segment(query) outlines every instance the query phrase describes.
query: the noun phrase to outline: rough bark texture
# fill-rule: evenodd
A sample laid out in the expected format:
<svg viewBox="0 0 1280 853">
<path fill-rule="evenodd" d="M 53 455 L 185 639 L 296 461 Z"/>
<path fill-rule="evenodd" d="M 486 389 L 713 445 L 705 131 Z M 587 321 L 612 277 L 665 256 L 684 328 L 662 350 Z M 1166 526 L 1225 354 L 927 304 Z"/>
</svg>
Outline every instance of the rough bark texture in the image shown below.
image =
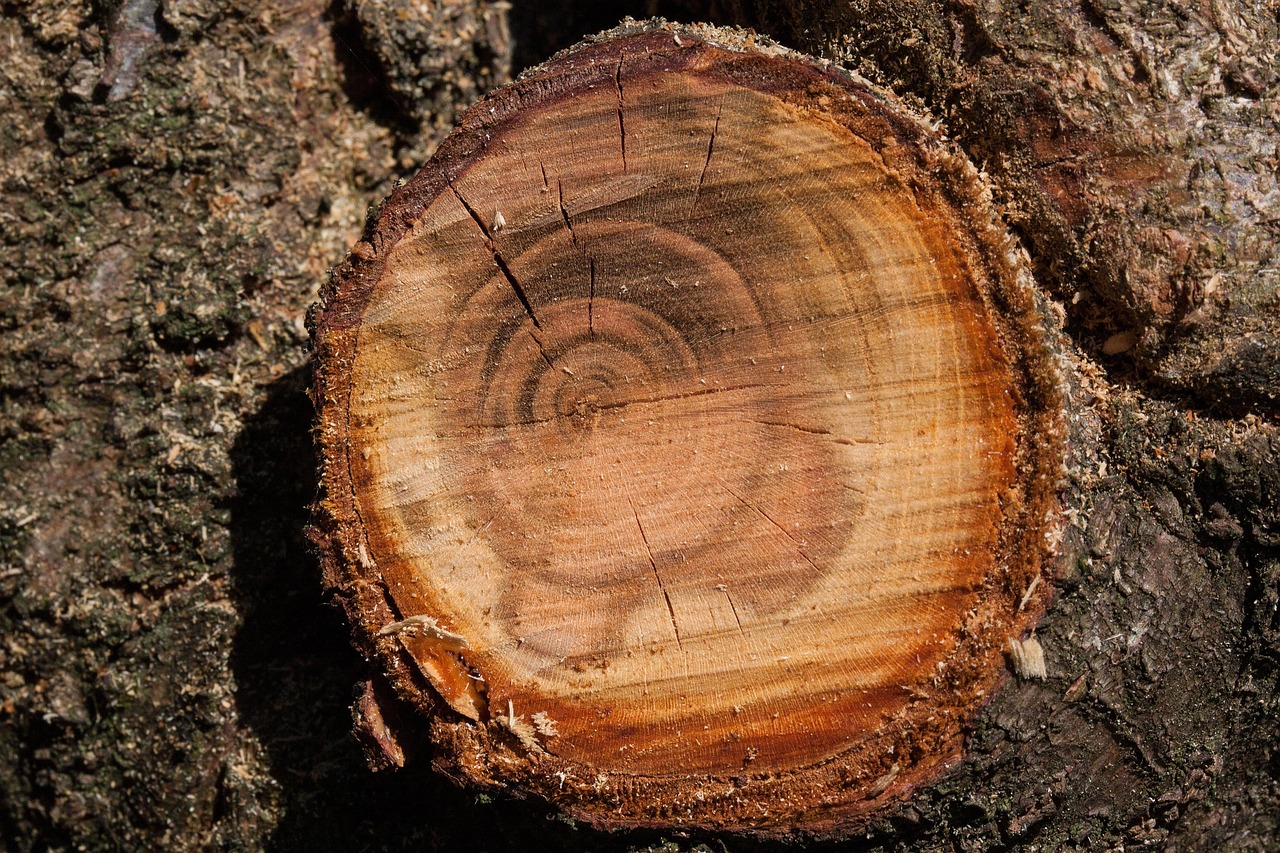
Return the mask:
<svg viewBox="0 0 1280 853">
<path fill-rule="evenodd" d="M 382 849 L 687 849 L 701 842 L 632 835 L 606 837 L 552 821 L 533 803 L 483 802 L 436 779 L 421 759 L 400 773 L 370 776 L 349 736 L 351 685 L 364 676 L 339 619 L 321 603 L 318 572 L 300 535 L 314 484 L 302 317 L 325 275 L 357 237 L 365 208 L 421 162 L 458 109 L 505 75 L 500 4 L 260 3 L 124 1 L 6 3 L 0 27 L 7 58 L 0 72 L 0 241 L 4 242 L 0 430 L 0 836 L 12 849 L 171 847 Z M 1049 679 L 1008 683 L 982 714 L 965 764 L 845 846 L 856 849 L 1103 849 L 1146 844 L 1184 849 L 1275 849 L 1280 811 L 1280 538 L 1277 415 L 1277 18 L 1266 4 L 855 3 L 794 1 L 632 9 L 753 26 L 801 49 L 835 58 L 919 101 L 990 175 L 1010 221 L 1025 240 L 1044 292 L 1063 303 L 1067 347 L 1080 353 L 1069 565 L 1040 631 Z M 574 38 L 522 4 L 513 9 L 515 43 L 565 46 Z"/>
</svg>

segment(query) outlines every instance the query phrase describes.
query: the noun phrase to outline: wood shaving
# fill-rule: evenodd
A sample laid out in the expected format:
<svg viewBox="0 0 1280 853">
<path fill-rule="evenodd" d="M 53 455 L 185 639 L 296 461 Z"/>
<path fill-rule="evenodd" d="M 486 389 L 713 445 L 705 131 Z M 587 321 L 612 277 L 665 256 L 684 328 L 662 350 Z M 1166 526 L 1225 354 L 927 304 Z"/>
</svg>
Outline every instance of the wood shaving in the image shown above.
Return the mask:
<svg viewBox="0 0 1280 853">
<path fill-rule="evenodd" d="M 541 736 L 548 737 L 554 737 L 558 735 L 558 731 L 555 721 L 550 718 L 545 711 L 535 713 L 532 718 L 534 727 Z"/>
<path fill-rule="evenodd" d="M 1043 649 L 1041 645 L 1033 635 L 1023 642 L 1012 638 L 1009 643 L 1009 658 L 1015 673 L 1019 678 L 1043 680 L 1047 677 L 1047 672 Z"/>
<path fill-rule="evenodd" d="M 515 736 L 526 749 L 536 752 L 544 752 L 543 748 L 536 738 L 537 731 L 535 724 L 531 724 L 521 715 L 515 714 L 512 700 L 507 701 L 507 714 L 505 718 L 497 717 L 498 722 Z"/>
<path fill-rule="evenodd" d="M 468 649 L 469 645 L 466 639 L 460 635 L 443 628 L 436 619 L 426 615 L 415 615 L 402 620 L 387 624 L 377 632 L 377 636 L 405 635 L 410 636 L 416 636 L 420 634 L 426 634 L 440 641 L 445 648 L 455 651 Z"/>
</svg>

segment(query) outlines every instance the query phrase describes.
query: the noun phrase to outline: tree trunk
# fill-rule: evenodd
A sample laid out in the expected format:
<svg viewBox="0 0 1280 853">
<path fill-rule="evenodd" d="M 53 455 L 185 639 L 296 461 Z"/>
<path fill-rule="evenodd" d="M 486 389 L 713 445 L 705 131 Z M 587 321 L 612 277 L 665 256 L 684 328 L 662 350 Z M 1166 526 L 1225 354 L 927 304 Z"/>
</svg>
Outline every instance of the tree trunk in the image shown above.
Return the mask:
<svg viewBox="0 0 1280 853">
<path fill-rule="evenodd" d="M 643 831 L 607 836 L 544 819 L 545 806 L 477 796 L 436 778 L 426 753 L 399 771 L 370 775 L 350 735 L 351 686 L 373 674 L 348 647 L 345 626 L 321 600 L 319 571 L 302 536 L 316 480 L 303 315 L 326 275 L 359 236 L 364 210 L 425 161 L 463 106 L 506 77 L 511 45 L 504 3 L 295 2 L 226 8 L 201 0 L 128 0 L 93 6 L 51 1 L 5 7 L 0 220 L 4 245 L 0 527 L 0 671 L 0 830 L 8 847 L 424 849 L 641 849 L 661 842 Z M 1030 253 L 1036 287 L 1066 323 L 1058 345 L 1076 367 L 1066 389 L 1069 448 L 1062 568 L 1038 631 L 1048 677 L 1005 682 L 966 729 L 964 760 L 884 811 L 858 836 L 866 849 L 1116 848 L 1141 843 L 1183 848 L 1273 849 L 1278 831 L 1280 587 L 1277 295 L 1277 19 L 1262 3 L 1188 8 L 1140 4 L 877 4 L 792 0 L 636 9 L 745 25 L 853 69 L 907 98 L 989 175 L 997 208 Z M 405 709 L 375 680 L 355 709 L 399 732 Z M 566 47 L 544 19 L 517 5 L 515 41 Z M 493 210 L 472 206 L 493 237 Z M 387 742 L 411 757 L 422 744 Z"/>
</svg>

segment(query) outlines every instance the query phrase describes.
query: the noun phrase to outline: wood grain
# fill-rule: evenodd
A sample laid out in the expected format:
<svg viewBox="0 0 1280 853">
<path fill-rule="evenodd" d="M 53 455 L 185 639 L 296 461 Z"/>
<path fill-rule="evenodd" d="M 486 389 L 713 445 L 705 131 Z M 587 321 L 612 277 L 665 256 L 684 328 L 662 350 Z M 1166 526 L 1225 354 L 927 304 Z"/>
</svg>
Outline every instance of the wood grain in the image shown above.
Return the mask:
<svg viewBox="0 0 1280 853">
<path fill-rule="evenodd" d="M 353 260 L 337 273 L 317 325 L 318 375 L 331 578 L 378 586 L 376 606 L 354 608 L 358 636 L 383 659 L 402 693 L 430 710 L 444 768 L 462 779 L 531 790 L 595 822 L 717 825 L 787 832 L 842 826 L 905 792 L 957 755 L 966 719 L 1002 676 L 1002 650 L 1044 606 L 1036 582 L 1054 523 L 1058 401 L 1041 323 L 973 170 L 933 140 L 929 128 L 869 84 L 772 49 L 712 42 L 687 30 L 639 32 L 577 50 L 477 106 L 423 172 L 391 199 Z"/>
</svg>

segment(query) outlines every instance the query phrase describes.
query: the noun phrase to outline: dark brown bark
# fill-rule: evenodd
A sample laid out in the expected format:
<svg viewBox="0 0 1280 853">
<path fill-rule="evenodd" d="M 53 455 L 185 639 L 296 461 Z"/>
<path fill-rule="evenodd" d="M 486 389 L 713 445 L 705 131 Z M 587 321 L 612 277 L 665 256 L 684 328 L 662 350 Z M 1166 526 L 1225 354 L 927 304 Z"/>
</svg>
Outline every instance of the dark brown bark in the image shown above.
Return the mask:
<svg viewBox="0 0 1280 853">
<path fill-rule="evenodd" d="M 4 6 L 0 147 L 0 315 L 0 470 L 0 833 L 8 847 L 414 849 L 632 849 L 658 845 L 645 835 L 605 837 L 547 820 L 535 803 L 483 802 L 436 779 L 421 760 L 398 773 L 370 776 L 349 736 L 352 685 L 365 676 L 339 621 L 320 601 L 318 572 L 300 535 L 314 485 L 302 315 L 326 274 L 357 237 L 364 209 L 420 164 L 460 107 L 504 76 L 505 41 L 492 6 L 461 4 L 442 22 L 410 3 L 248 4 L 232 9 L 199 0 L 81 5 L 52 1 Z M 962 766 L 882 819 L 857 846 L 873 849 L 1104 849 L 1143 843 L 1180 849 L 1274 849 L 1280 805 L 1277 680 L 1280 661 L 1280 441 L 1276 434 L 1276 18 L 1266 5 L 916 4 L 767 3 L 675 9 L 682 16 L 749 25 L 807 51 L 839 60 L 919 101 L 991 176 L 1005 214 L 1028 246 L 1043 292 L 1064 304 L 1066 350 L 1084 354 L 1074 397 L 1071 559 L 1039 632 L 1048 659 L 1048 680 L 1008 683 L 983 711 Z"/>
</svg>

